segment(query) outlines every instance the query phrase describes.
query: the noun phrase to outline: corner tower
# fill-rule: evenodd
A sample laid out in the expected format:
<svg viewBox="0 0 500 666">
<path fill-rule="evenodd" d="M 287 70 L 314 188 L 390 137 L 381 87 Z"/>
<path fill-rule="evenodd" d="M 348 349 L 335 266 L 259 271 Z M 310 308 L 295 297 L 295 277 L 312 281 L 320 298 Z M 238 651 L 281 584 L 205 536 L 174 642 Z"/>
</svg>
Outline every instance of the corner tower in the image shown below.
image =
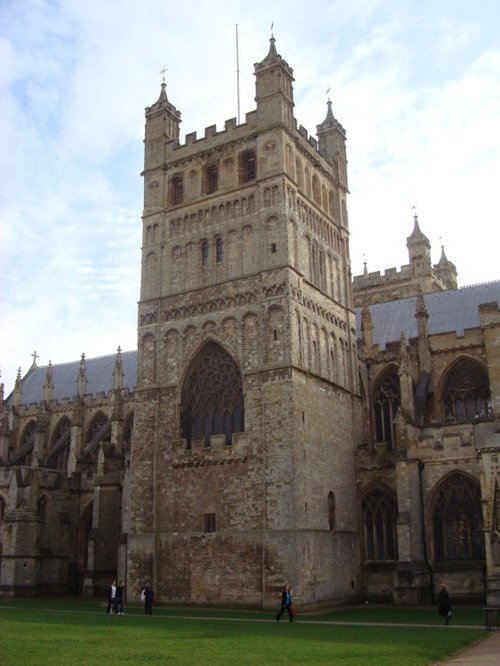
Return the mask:
<svg viewBox="0 0 500 666">
<path fill-rule="evenodd" d="M 255 66 L 257 107 L 239 126 L 234 119 L 226 121 L 223 131 L 208 126 L 202 138 L 188 133 L 183 144 L 147 110 L 141 294 L 138 316 L 138 383 L 131 462 L 130 530 L 128 540 L 128 584 L 132 594 L 151 581 L 159 598 L 176 602 L 250 604 L 262 607 L 274 606 L 278 589 L 288 580 L 302 606 L 352 598 L 360 587 L 354 454 L 358 425 L 355 408 L 358 400 L 354 318 L 351 304 L 349 260 L 345 170 L 339 167 L 342 144 L 336 151 L 321 147 L 293 117 L 293 71 L 277 52 L 273 37 L 267 57 Z M 178 129 L 178 113 L 164 101 L 160 113 Z"/>
</svg>

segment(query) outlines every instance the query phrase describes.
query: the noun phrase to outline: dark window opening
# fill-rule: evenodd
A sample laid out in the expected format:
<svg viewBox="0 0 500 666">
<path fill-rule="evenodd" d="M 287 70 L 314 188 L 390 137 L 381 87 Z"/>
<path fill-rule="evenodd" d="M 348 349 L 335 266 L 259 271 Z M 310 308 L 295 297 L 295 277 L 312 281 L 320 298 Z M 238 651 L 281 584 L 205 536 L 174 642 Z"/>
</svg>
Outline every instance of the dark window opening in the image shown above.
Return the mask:
<svg viewBox="0 0 500 666">
<path fill-rule="evenodd" d="M 254 151 L 247 151 L 243 153 L 241 160 L 241 182 L 247 182 L 256 178 L 256 159 Z"/>
<path fill-rule="evenodd" d="M 202 262 L 202 266 L 207 266 L 208 264 L 208 243 L 204 242 L 201 247 Z"/>
<path fill-rule="evenodd" d="M 207 533 L 212 533 L 216 532 L 216 514 L 214 513 L 206 513 L 208 514 L 204 514 L 204 532 Z"/>
<path fill-rule="evenodd" d="M 182 203 L 184 199 L 184 184 L 182 175 L 177 175 L 172 178 L 171 185 L 171 203 L 174 205 Z"/>
<path fill-rule="evenodd" d="M 216 263 L 220 263 L 222 262 L 223 252 L 223 242 L 221 238 L 218 238 L 216 242 Z"/>
<path fill-rule="evenodd" d="M 215 165 L 210 165 L 206 170 L 207 189 L 207 193 L 212 193 L 218 190 L 218 167 Z"/>
<path fill-rule="evenodd" d="M 277 245 L 276 243 L 272 243 L 271 246 L 271 253 L 276 253 L 277 251 Z"/>
</svg>

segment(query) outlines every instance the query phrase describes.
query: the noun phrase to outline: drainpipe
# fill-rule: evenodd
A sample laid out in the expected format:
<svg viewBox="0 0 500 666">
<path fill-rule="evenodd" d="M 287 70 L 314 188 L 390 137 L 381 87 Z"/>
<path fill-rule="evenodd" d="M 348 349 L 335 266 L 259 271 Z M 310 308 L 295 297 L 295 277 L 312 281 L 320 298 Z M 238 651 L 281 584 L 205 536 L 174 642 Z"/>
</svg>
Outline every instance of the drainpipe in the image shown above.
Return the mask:
<svg viewBox="0 0 500 666">
<path fill-rule="evenodd" d="M 425 562 L 429 571 L 431 590 L 431 600 L 434 604 L 434 574 L 428 558 L 426 536 L 425 526 L 424 505 L 423 482 L 423 476 L 424 464 L 419 458 L 418 463 L 419 480 L 420 500 L 422 545 Z"/>
</svg>

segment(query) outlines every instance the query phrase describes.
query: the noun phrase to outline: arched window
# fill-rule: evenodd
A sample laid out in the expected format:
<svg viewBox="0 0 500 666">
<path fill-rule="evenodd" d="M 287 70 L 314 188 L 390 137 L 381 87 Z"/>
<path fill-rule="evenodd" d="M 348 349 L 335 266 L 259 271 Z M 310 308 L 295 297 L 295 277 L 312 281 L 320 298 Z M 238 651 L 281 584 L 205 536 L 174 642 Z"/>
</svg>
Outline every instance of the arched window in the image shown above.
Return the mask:
<svg viewBox="0 0 500 666">
<path fill-rule="evenodd" d="M 400 386 L 398 373 L 396 367 L 391 367 L 384 372 L 378 383 L 374 392 L 374 403 L 376 435 L 376 441 L 380 443 L 385 442 L 392 448 L 395 442 L 394 431 L 394 419 L 401 402 Z"/>
<path fill-rule="evenodd" d="M 43 497 L 40 497 L 37 503 L 37 517 L 40 521 L 44 522 L 46 518 L 46 510 L 47 504 L 46 497 L 42 496 Z"/>
<path fill-rule="evenodd" d="M 330 491 L 327 498 L 328 520 L 329 530 L 334 531 L 336 527 L 336 505 L 334 492 Z"/>
<path fill-rule="evenodd" d="M 244 152 L 241 157 L 240 173 L 241 175 L 241 182 L 245 183 L 256 178 L 256 159 L 254 150 L 250 150 Z"/>
<path fill-rule="evenodd" d="M 362 511 L 364 534 L 364 552 L 365 560 L 397 560 L 397 533 L 396 529 L 397 519 L 397 504 L 392 495 L 380 488 L 376 488 L 365 496 L 362 502 Z"/>
<path fill-rule="evenodd" d="M 71 435 L 71 424 L 68 417 L 63 417 L 57 424 L 54 430 L 51 443 L 51 446 L 47 460 L 47 465 L 56 469 L 63 470 L 67 468 L 67 463 L 69 455 Z"/>
<path fill-rule="evenodd" d="M 484 550 L 482 532 L 481 504 L 479 483 L 461 472 L 455 472 L 446 478 L 441 484 L 436 496 L 432 515 L 434 548 L 434 560 L 442 560 L 484 559 Z"/>
<path fill-rule="evenodd" d="M 208 342 L 194 359 L 183 387 L 181 407 L 182 429 L 183 435 L 190 447 L 192 439 L 204 437 L 205 445 L 209 447 L 211 434 L 225 434 L 226 445 L 231 443 L 233 433 L 244 431 L 243 393 L 241 375 L 235 362 L 230 355 L 214 342 Z"/>
<path fill-rule="evenodd" d="M 35 433 L 35 421 L 31 421 L 26 427 L 23 432 L 20 440 L 20 444 L 11 461 L 14 464 L 29 466 L 31 465 L 33 457 L 33 453 Z"/>
<path fill-rule="evenodd" d="M 203 242 L 201 246 L 201 250 L 202 266 L 206 267 L 207 265 L 208 267 L 208 244 L 205 240 L 205 242 Z"/>
<path fill-rule="evenodd" d="M 98 447 L 101 442 L 111 442 L 111 425 L 107 416 L 103 412 L 98 412 L 91 421 L 87 429 L 85 441 L 85 452 L 95 465 L 97 462 L 97 457 Z"/>
<path fill-rule="evenodd" d="M 206 190 L 208 194 L 217 191 L 218 187 L 218 169 L 217 165 L 213 164 L 206 167 Z"/>
<path fill-rule="evenodd" d="M 223 242 L 221 238 L 217 238 L 216 243 L 216 263 L 220 263 L 222 262 L 223 254 Z"/>
<path fill-rule="evenodd" d="M 182 203 L 184 200 L 184 180 L 182 174 L 177 174 L 172 177 L 171 182 L 171 195 L 170 199 L 172 205 L 176 205 Z"/>
<path fill-rule="evenodd" d="M 447 374 L 443 385 L 442 398 L 445 418 L 446 422 L 455 422 L 468 421 L 489 416 L 491 410 L 490 405 L 490 391 L 487 373 L 481 365 L 469 359 L 461 359 L 453 365 Z"/>
</svg>

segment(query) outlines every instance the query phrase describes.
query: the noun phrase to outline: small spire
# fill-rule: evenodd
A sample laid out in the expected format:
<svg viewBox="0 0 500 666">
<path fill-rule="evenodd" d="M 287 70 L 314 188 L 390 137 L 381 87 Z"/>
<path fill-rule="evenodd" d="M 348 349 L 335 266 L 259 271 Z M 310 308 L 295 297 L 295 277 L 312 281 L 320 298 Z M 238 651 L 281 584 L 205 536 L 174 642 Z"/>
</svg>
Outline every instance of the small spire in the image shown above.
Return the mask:
<svg viewBox="0 0 500 666">
<path fill-rule="evenodd" d="M 120 346 L 118 346 L 117 351 L 113 373 L 113 390 L 121 390 L 123 387 L 123 376 L 124 378 L 123 364 L 121 352 L 122 351 Z"/>
<path fill-rule="evenodd" d="M 82 399 L 85 394 L 86 385 L 87 381 L 86 370 L 86 362 L 85 355 L 86 354 L 82 353 L 81 358 L 78 376 L 76 381 L 77 383 L 77 393 Z"/>
<path fill-rule="evenodd" d="M 366 279 L 368 276 L 367 263 L 366 259 L 366 255 L 367 254 L 363 253 L 363 264 L 364 268 L 363 275 Z"/>
<path fill-rule="evenodd" d="M 444 246 L 442 243 L 441 248 L 441 254 L 440 259 L 438 263 L 438 265 L 442 265 L 447 264 L 449 263 L 445 253 Z"/>
<path fill-rule="evenodd" d="M 53 376 L 52 365 L 51 361 L 49 361 L 43 386 L 44 402 L 49 403 L 52 399 L 52 393 L 54 386 Z"/>
</svg>

